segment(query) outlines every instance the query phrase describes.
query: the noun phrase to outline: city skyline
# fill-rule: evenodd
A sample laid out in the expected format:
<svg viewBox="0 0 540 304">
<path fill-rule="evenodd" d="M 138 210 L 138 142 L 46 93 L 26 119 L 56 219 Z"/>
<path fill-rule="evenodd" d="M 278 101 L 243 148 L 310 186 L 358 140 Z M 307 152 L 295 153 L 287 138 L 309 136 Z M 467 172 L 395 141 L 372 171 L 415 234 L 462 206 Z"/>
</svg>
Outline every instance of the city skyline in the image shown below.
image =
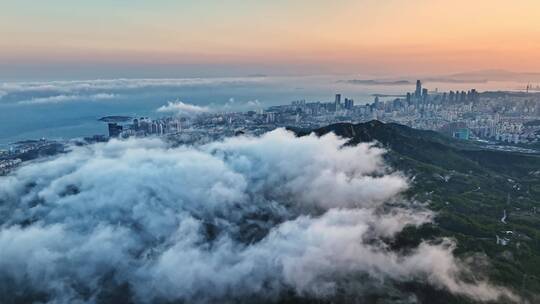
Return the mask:
<svg viewBox="0 0 540 304">
<path fill-rule="evenodd" d="M 540 6 L 537 1 L 523 0 L 510 3 L 506 1 L 388 1 L 289 1 L 247 2 L 232 0 L 213 2 L 162 1 L 158 4 L 146 1 L 95 1 L 88 3 L 54 0 L 43 3 L 20 1 L 1 4 L 0 32 L 4 38 L 0 43 L 0 80 L 98 78 L 127 77 L 176 77 L 214 75 L 281 74 L 361 73 L 377 75 L 430 74 L 453 73 L 489 69 L 503 69 L 523 72 L 539 70 L 540 33 L 538 29 Z"/>
</svg>

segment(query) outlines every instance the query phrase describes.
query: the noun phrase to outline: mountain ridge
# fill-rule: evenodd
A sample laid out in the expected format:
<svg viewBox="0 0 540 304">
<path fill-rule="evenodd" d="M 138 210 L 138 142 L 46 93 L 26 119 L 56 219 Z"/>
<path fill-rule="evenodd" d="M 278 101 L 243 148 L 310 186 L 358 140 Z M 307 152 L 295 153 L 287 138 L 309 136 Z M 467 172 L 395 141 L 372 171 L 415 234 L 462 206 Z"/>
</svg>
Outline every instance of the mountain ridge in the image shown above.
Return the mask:
<svg viewBox="0 0 540 304">
<path fill-rule="evenodd" d="M 387 150 L 385 158 L 391 168 L 402 172 L 409 177 L 411 186 L 405 195 L 410 200 L 427 204 L 428 208 L 436 212 L 435 224 L 409 230 L 398 237 L 396 246 L 416 245 L 423 240 L 435 240 L 446 236 L 457 240 L 456 254 L 465 259 L 478 255 L 486 256 L 491 263 L 487 273 L 490 280 L 506 285 L 521 293 L 523 297 L 532 303 L 540 301 L 540 218 L 536 211 L 540 197 L 540 156 L 513 152 L 486 150 L 481 145 L 451 138 L 433 131 L 418 130 L 398 124 L 371 121 L 357 124 L 339 123 L 311 130 L 301 129 L 290 129 L 300 137 L 314 133 L 321 136 L 332 132 L 341 137 L 348 139 L 347 146 L 365 142 L 373 142 Z M 502 238 L 508 239 L 508 243 L 500 244 Z"/>
</svg>

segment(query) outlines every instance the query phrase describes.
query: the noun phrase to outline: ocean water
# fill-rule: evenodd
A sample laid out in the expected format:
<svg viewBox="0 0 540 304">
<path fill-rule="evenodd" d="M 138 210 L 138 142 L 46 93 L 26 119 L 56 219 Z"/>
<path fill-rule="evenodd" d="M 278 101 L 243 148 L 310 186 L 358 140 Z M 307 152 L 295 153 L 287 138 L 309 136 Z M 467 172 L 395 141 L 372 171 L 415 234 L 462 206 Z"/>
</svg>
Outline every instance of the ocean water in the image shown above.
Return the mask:
<svg viewBox="0 0 540 304">
<path fill-rule="evenodd" d="M 185 103 L 213 108 L 218 111 L 232 111 L 265 108 L 269 106 L 289 103 L 294 100 L 319 101 L 325 102 L 332 101 L 336 93 L 341 93 L 343 97 L 353 98 L 356 104 L 372 103 L 374 94 L 400 95 L 414 90 L 414 83 L 397 85 L 383 85 L 377 84 L 363 85 L 341 82 L 348 79 L 366 79 L 363 77 L 346 75 L 342 76 L 279 77 L 211 78 L 161 79 L 117 79 L 107 80 L 32 82 L 0 83 L 0 148 L 20 140 L 45 138 L 63 139 L 88 136 L 107 133 L 106 124 L 98 121 L 99 117 L 115 115 L 160 117 L 166 115 L 156 110 L 170 101 L 180 100 Z M 436 87 L 439 91 L 476 89 L 481 91 L 492 90 L 517 90 L 524 84 L 508 82 L 487 82 L 485 83 L 427 83 L 424 85 L 433 91 Z"/>
</svg>

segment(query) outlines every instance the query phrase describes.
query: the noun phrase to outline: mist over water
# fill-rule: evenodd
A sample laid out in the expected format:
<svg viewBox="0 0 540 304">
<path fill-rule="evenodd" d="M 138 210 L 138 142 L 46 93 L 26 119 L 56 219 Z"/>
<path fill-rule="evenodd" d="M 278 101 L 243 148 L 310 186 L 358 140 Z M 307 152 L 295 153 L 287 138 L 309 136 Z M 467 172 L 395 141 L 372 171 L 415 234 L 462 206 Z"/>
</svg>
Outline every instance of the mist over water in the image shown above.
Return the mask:
<svg viewBox="0 0 540 304">
<path fill-rule="evenodd" d="M 372 94 L 403 94 L 414 89 L 414 84 L 398 85 L 363 85 L 343 83 L 338 81 L 352 79 L 369 79 L 356 75 L 345 75 L 341 76 L 277 77 L 209 78 L 185 79 L 126 79 L 106 80 L 0 83 L 0 146 L 26 139 L 50 138 L 54 139 L 80 137 L 106 133 L 106 126 L 96 120 L 101 117 L 111 115 L 144 116 L 157 117 L 165 115 L 155 110 L 171 101 L 179 99 L 186 103 L 211 107 L 215 106 L 230 111 L 264 108 L 272 105 L 285 104 L 295 100 L 304 99 L 308 101 L 332 101 L 335 93 L 340 93 L 355 100 L 356 104 L 372 103 L 373 98 Z M 514 90 L 524 85 L 517 83 L 488 82 L 486 83 L 426 83 L 427 88 L 443 90 L 466 90 L 473 88 L 480 90 Z"/>
</svg>

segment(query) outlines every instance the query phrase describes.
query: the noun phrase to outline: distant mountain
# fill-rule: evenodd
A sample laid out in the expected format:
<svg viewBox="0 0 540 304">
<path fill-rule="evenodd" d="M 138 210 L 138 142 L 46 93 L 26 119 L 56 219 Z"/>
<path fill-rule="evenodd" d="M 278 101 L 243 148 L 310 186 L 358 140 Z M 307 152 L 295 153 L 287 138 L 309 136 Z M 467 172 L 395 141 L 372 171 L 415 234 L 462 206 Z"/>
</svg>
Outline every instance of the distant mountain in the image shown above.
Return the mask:
<svg viewBox="0 0 540 304">
<path fill-rule="evenodd" d="M 124 122 L 131 120 L 131 117 L 127 116 L 106 116 L 99 119 L 97 120 L 104 122 L 112 123 L 117 122 L 115 123 Z"/>
<path fill-rule="evenodd" d="M 413 84 L 413 82 L 406 80 L 386 80 L 366 79 L 352 79 L 348 80 L 341 80 L 337 82 L 342 83 L 344 83 L 362 85 L 409 85 Z"/>
<path fill-rule="evenodd" d="M 540 72 L 515 72 L 503 70 L 480 70 L 482 71 L 477 71 L 460 73 L 437 77 L 426 78 L 427 81 L 452 82 L 475 82 L 498 81 L 507 81 L 530 82 L 540 82 Z"/>
<path fill-rule="evenodd" d="M 489 169 L 502 174 L 517 176 L 524 174 L 536 164 L 540 170 L 540 157 L 508 152 L 487 150 L 476 144 L 451 138 L 438 132 L 414 129 L 406 126 L 393 123 L 385 124 L 379 121 L 374 120 L 369 122 L 357 124 L 343 123 L 333 124 L 319 129 L 313 130 L 316 134 L 321 135 L 331 132 L 349 139 L 351 144 L 376 141 L 390 150 L 392 154 L 409 158 L 416 161 L 446 169 L 466 172 L 472 170 L 479 172 L 484 172 Z M 509 161 L 500 163 L 501 158 Z"/>
<path fill-rule="evenodd" d="M 487 272 L 491 280 L 511 287 L 520 293 L 532 303 L 540 303 L 540 216 L 540 189 L 540 156 L 519 153 L 487 150 L 478 144 L 454 139 L 432 131 L 416 130 L 403 125 L 372 121 L 360 124 L 340 123 L 313 130 L 294 130 L 299 137 L 313 132 L 320 136 L 331 132 L 350 140 L 347 144 L 354 145 L 363 142 L 375 142 L 389 151 L 385 157 L 390 165 L 408 175 L 412 185 L 407 194 L 409 199 L 429 204 L 429 208 L 437 212 L 436 225 L 411 230 L 399 237 L 396 246 L 416 245 L 420 240 L 442 237 L 450 237 L 458 240 L 457 254 L 464 258 L 479 254 L 487 256 L 491 265 Z M 498 242 L 503 236 L 510 241 L 504 245 Z M 503 214 L 507 214 L 506 221 L 501 221 Z"/>
<path fill-rule="evenodd" d="M 514 81 L 535 84 L 540 83 L 540 72 L 515 72 L 503 70 L 484 70 L 451 74 L 447 75 L 430 76 L 418 77 L 425 82 L 453 83 L 457 84 L 462 83 L 484 83 L 490 81 Z M 350 79 L 346 80 L 341 80 L 337 83 L 344 83 L 356 85 L 372 85 L 391 86 L 412 85 L 415 83 L 414 79 Z"/>
</svg>

